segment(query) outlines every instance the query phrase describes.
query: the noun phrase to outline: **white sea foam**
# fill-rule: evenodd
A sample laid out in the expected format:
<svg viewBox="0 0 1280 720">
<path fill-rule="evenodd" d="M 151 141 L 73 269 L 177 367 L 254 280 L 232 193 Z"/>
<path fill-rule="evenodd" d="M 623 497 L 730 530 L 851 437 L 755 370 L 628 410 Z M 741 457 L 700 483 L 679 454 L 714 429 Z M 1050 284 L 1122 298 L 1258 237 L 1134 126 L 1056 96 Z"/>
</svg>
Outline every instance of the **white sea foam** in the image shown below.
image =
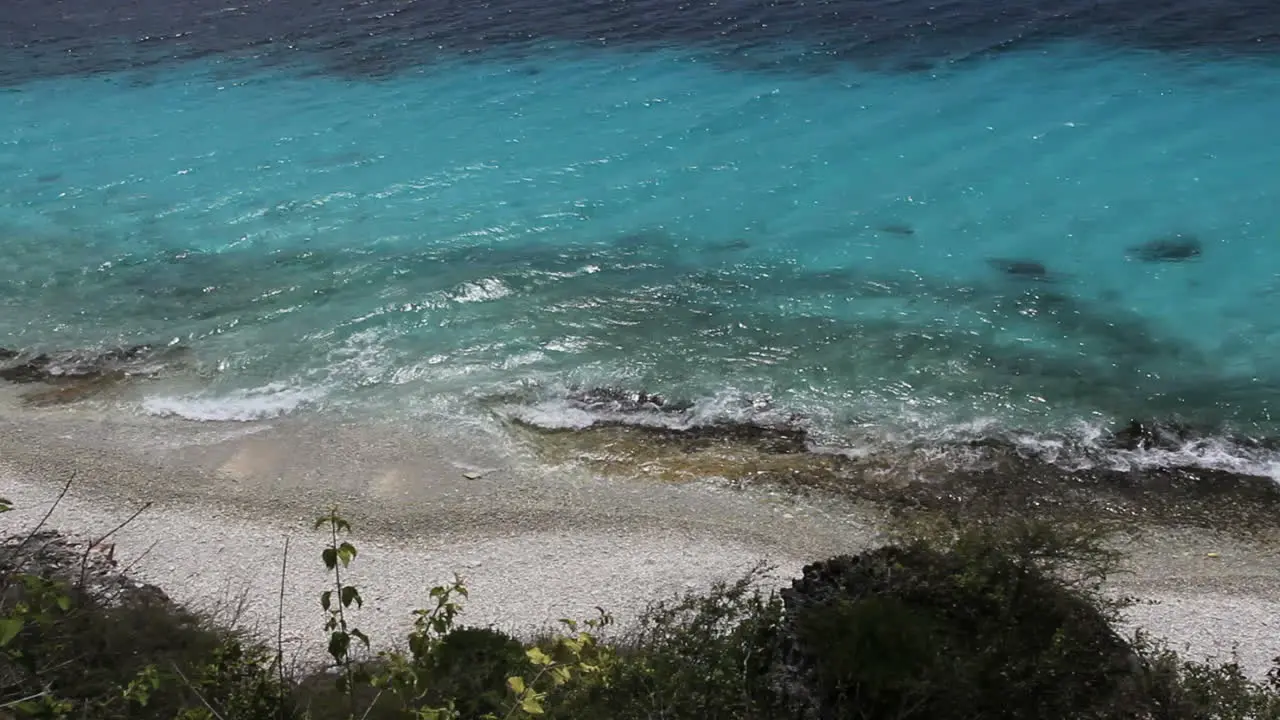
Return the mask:
<svg viewBox="0 0 1280 720">
<path fill-rule="evenodd" d="M 476 282 L 465 283 L 452 294 L 451 298 L 454 302 L 463 303 L 482 302 L 499 299 L 511 294 L 511 290 L 500 280 L 496 278 L 486 278 Z"/>
<path fill-rule="evenodd" d="M 142 402 L 143 409 L 150 414 L 163 417 L 173 417 L 202 422 L 249 422 L 280 417 L 322 399 L 326 393 L 322 387 L 300 388 L 281 383 L 272 383 L 261 387 L 234 391 L 219 395 L 206 393 L 148 398 Z"/>
</svg>

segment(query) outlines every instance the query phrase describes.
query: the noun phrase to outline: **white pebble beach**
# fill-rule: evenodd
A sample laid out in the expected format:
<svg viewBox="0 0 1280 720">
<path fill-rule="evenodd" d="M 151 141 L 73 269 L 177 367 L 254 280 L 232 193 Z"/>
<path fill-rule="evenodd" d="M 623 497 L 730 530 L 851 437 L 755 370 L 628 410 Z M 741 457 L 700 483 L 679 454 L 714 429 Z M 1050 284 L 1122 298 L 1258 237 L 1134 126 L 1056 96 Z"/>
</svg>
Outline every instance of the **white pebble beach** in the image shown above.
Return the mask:
<svg viewBox="0 0 1280 720">
<path fill-rule="evenodd" d="M 71 477 L 70 488 L 47 520 L 46 527 L 86 538 L 99 537 L 151 504 L 108 540 L 121 567 L 188 606 L 229 616 L 238 606 L 240 625 L 274 636 L 279 616 L 291 648 L 318 647 L 323 619 L 317 601 L 327 579 L 318 555 L 327 538 L 311 524 L 335 502 L 356 528 L 352 540 L 360 552 L 349 574 L 366 599 L 357 624 L 378 643 L 391 643 L 409 622 L 411 610 L 427 603 L 427 589 L 460 573 L 471 590 L 464 621 L 522 632 L 605 608 L 625 626 L 651 601 L 739 576 L 761 561 L 774 567 L 770 582 L 782 587 L 807 562 L 868 547 L 884 537 L 874 509 L 698 484 L 676 485 L 602 478 L 571 470 L 528 471 L 475 447 L 452 446 L 366 426 L 285 422 L 225 429 L 170 422 L 113 422 L 94 415 L 49 411 L 0 418 L 0 494 L 15 502 L 17 510 L 2 517 L 5 534 L 20 532 L 40 521 Z M 1234 651 L 1250 674 L 1262 676 L 1280 651 L 1280 557 L 1271 541 L 1245 542 L 1202 531 L 1151 531 L 1128 546 L 1129 572 L 1114 579 L 1113 589 L 1149 601 L 1131 608 L 1129 630 L 1139 627 L 1196 657 L 1228 657 Z M 279 592 L 285 539 L 290 545 L 281 614 Z"/>
</svg>

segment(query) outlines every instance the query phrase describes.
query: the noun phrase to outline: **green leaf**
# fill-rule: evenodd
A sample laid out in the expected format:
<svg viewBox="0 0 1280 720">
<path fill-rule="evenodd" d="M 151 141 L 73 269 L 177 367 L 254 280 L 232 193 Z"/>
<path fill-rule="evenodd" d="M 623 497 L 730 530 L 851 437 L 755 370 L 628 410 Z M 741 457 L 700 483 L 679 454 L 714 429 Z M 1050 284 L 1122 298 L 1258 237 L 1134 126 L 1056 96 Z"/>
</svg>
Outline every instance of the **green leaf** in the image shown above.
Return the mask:
<svg viewBox="0 0 1280 720">
<path fill-rule="evenodd" d="M 429 640 L 425 635 L 419 634 L 414 634 L 409 637 L 409 645 L 412 656 L 416 659 L 420 659 L 427 654 L 430 648 Z"/>
<path fill-rule="evenodd" d="M 329 547 L 331 548 L 325 548 L 322 553 L 322 558 L 328 570 L 332 570 L 336 568 L 338 555 L 335 548 Z"/>
<path fill-rule="evenodd" d="M 24 625 L 24 620 L 19 617 L 12 617 L 0 618 L 0 648 L 9 645 L 22 629 Z"/>
<path fill-rule="evenodd" d="M 321 602 L 322 608 L 326 611 L 330 610 L 332 597 L 332 591 L 323 591 L 321 597 Z"/>
<path fill-rule="evenodd" d="M 351 636 L 360 640 L 366 648 L 370 648 L 370 640 L 363 632 L 354 628 L 349 631 Z"/>
<path fill-rule="evenodd" d="M 507 685 L 517 696 L 521 696 L 525 693 L 526 686 L 523 678 L 519 676 L 512 676 L 507 679 Z"/>
<path fill-rule="evenodd" d="M 541 648 L 533 647 L 526 651 L 526 654 L 530 661 L 536 665 L 544 666 L 552 664 L 552 658 L 540 649 Z"/>
<path fill-rule="evenodd" d="M 555 667 L 550 669 L 550 673 L 556 686 L 562 685 L 566 683 L 570 680 L 571 676 L 570 670 L 565 667 Z"/>
<path fill-rule="evenodd" d="M 57 606 L 64 612 L 69 611 L 71 604 L 71 599 L 65 595 L 59 595 L 56 600 Z"/>
<path fill-rule="evenodd" d="M 539 716 L 545 713 L 541 704 L 537 698 L 532 696 L 530 696 L 523 699 L 520 706 L 523 711 L 531 715 Z"/>
<path fill-rule="evenodd" d="M 346 658 L 350 643 L 350 635 L 345 632 L 335 632 L 331 634 L 328 649 L 329 654 L 334 657 L 336 661 L 341 662 Z"/>
<path fill-rule="evenodd" d="M 350 607 L 353 602 L 357 603 L 357 607 L 362 607 L 362 599 L 356 587 L 350 586 L 343 586 L 341 593 L 341 602 L 344 607 Z"/>
<path fill-rule="evenodd" d="M 358 555 L 356 548 L 348 542 L 343 542 L 337 549 L 337 556 L 345 568 L 350 565 L 348 564 Z"/>
</svg>

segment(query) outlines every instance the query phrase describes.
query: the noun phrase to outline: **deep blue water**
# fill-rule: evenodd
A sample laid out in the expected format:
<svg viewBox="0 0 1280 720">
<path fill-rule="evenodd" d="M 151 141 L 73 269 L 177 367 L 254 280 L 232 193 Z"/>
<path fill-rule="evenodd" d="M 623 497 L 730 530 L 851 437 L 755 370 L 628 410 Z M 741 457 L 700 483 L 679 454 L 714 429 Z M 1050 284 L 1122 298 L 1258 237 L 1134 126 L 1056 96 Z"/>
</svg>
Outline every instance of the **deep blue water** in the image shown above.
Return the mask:
<svg viewBox="0 0 1280 720">
<path fill-rule="evenodd" d="M 853 427 L 890 437 L 940 437 L 957 431 L 1066 433 L 1130 418 L 1180 418 L 1217 431 L 1280 437 L 1280 150 L 1273 128 L 1280 111 L 1280 9 L 1264 3 L 769 3 L 604 2 L 570 6 L 420 2 L 312 3 L 46 3 L 18 0 L 0 23 L 0 346 L 45 349 L 177 340 L 191 347 L 196 364 L 138 388 L 129 410 L 204 419 L 254 419 L 282 412 L 388 412 L 430 418 L 496 412 L 562 425 L 585 420 L 559 399 L 570 386 L 616 385 L 694 401 L 704 417 L 801 413 L 835 444 Z M 1196 247 L 1194 257 L 1155 259 L 1140 246 Z"/>
</svg>

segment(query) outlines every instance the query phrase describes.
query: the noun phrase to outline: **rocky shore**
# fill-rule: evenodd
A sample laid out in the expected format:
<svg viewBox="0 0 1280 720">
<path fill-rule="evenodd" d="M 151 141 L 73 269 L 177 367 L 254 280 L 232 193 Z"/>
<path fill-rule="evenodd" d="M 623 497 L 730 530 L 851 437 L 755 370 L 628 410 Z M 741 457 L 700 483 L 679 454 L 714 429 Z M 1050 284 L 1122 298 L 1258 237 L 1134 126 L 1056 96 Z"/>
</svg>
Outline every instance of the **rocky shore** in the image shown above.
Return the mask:
<svg viewBox="0 0 1280 720">
<path fill-rule="evenodd" d="M 603 606 L 625 623 L 656 598 L 739 576 L 760 562 L 771 564 L 780 587 L 814 559 L 859 551 L 884 543 L 896 512 L 880 503 L 818 492 L 792 493 L 762 484 L 731 488 L 712 483 L 655 483 L 651 479 L 612 477 L 554 464 L 542 473 L 492 440 L 462 445 L 388 425 L 282 422 L 247 429 L 117 420 L 55 410 L 0 418 L 0 489 L 19 509 L 0 518 L 8 533 L 32 527 L 52 504 L 67 477 L 75 480 L 45 526 L 81 539 L 102 537 L 147 503 L 154 505 L 111 536 L 115 561 L 129 566 L 129 575 L 196 609 L 233 616 L 244 627 L 272 632 L 283 610 L 285 643 L 296 652 L 314 641 L 322 620 L 315 597 L 327 580 L 318 556 L 324 540 L 310 525 L 334 503 L 354 524 L 360 554 L 351 571 L 366 599 L 360 622 L 374 639 L 396 637 L 408 623 L 407 609 L 424 605 L 426 589 L 462 573 L 472 590 L 466 621 L 524 632 L 565 616 L 586 616 Z M 1236 653 L 1254 676 L 1263 674 L 1280 650 L 1273 624 L 1280 615 L 1280 544 L 1266 525 L 1243 531 L 1194 523 L 1164 525 L 1137 515 L 1119 541 L 1129 560 L 1126 572 L 1113 578 L 1111 590 L 1151 601 L 1131 608 L 1128 628 L 1144 627 L 1196 657 Z M 284 567 L 284 601 L 261 588 L 279 588 Z"/>
</svg>

